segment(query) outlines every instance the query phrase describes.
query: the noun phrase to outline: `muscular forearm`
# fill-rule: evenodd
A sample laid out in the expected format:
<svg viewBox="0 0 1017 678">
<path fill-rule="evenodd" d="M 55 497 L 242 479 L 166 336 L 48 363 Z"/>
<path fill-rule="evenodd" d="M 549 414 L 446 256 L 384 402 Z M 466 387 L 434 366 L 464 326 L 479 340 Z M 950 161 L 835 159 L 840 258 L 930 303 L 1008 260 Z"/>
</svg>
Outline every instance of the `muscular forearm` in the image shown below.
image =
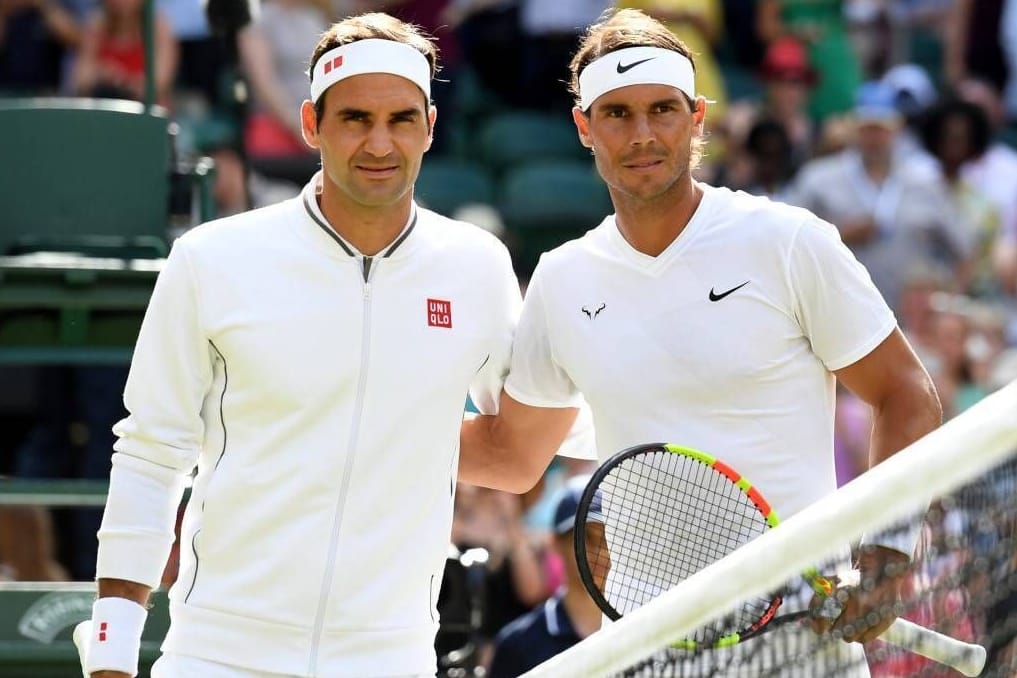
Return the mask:
<svg viewBox="0 0 1017 678">
<path fill-rule="evenodd" d="M 461 450 L 459 470 L 459 481 L 467 483 L 517 493 L 526 492 L 537 482 L 560 447 L 576 420 L 578 409 L 573 407 L 535 407 L 522 404 L 503 392 L 501 396 L 498 416 L 478 416 L 472 420 L 464 422 L 461 433 Z"/>
<path fill-rule="evenodd" d="M 459 482 L 520 494 L 530 490 L 539 478 L 554 452 L 548 457 L 542 467 L 539 462 L 533 463 L 533 454 L 515 454 L 511 437 L 500 432 L 501 424 L 496 417 L 482 415 L 463 423 L 461 435 L 461 452 L 458 476 Z"/>
<path fill-rule="evenodd" d="M 915 393 L 889 398 L 873 407 L 873 424 L 869 458 L 870 468 L 878 464 L 922 437 L 939 426 L 942 420 L 942 410 L 939 399 L 930 381 L 921 380 L 925 387 Z"/>
</svg>

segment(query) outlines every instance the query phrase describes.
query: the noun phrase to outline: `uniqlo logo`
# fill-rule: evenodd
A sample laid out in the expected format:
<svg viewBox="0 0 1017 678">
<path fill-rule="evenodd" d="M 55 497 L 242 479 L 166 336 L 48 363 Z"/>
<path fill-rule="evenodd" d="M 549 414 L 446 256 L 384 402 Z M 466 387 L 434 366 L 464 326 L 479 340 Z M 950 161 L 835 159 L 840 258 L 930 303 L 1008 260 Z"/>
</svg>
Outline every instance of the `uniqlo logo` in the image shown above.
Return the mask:
<svg viewBox="0 0 1017 678">
<path fill-rule="evenodd" d="M 324 66 L 324 73 L 326 74 L 330 73 L 333 69 L 337 69 L 342 66 L 343 62 L 343 56 L 339 55 L 329 62 L 326 62 Z"/>
<path fill-rule="evenodd" d="M 444 328 L 452 328 L 451 301 L 433 299 L 427 299 L 427 318 L 428 326 Z"/>
<path fill-rule="evenodd" d="M 106 642 L 107 636 L 107 630 L 108 626 L 107 622 L 101 622 L 99 626 L 98 641 L 101 642 Z"/>
</svg>

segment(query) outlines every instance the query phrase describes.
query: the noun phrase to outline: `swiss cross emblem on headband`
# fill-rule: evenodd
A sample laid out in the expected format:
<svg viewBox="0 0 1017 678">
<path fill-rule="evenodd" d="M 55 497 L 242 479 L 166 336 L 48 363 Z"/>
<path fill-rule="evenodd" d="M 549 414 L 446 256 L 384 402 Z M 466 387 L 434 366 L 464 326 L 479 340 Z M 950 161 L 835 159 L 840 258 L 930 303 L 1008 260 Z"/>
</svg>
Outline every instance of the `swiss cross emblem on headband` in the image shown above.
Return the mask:
<svg viewBox="0 0 1017 678">
<path fill-rule="evenodd" d="M 336 57 L 330 61 L 324 64 L 324 74 L 330 73 L 333 69 L 337 69 L 342 66 L 343 62 L 343 56 L 341 55 Z"/>
<path fill-rule="evenodd" d="M 432 327 L 447 328 L 452 328 L 451 301 L 428 298 L 427 301 L 427 324 Z"/>
</svg>

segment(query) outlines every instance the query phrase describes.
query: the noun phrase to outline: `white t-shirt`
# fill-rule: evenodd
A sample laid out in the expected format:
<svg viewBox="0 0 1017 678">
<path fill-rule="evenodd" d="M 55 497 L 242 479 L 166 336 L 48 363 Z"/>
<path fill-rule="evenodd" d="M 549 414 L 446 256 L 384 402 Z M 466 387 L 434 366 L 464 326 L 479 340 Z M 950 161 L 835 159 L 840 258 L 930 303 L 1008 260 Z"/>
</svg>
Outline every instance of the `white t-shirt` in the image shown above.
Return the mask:
<svg viewBox="0 0 1017 678">
<path fill-rule="evenodd" d="M 835 377 L 830 372 L 850 365 L 876 348 L 896 328 L 895 318 L 865 270 L 843 244 L 835 227 L 806 211 L 758 197 L 703 185 L 704 199 L 680 236 L 656 258 L 644 255 L 627 244 L 611 216 L 587 234 L 544 255 L 530 281 L 517 333 L 506 391 L 520 403 L 558 408 L 577 404 L 580 392 L 592 409 L 600 460 L 637 443 L 667 442 L 703 450 L 728 463 L 755 485 L 783 520 L 836 488 L 833 448 Z"/>
</svg>

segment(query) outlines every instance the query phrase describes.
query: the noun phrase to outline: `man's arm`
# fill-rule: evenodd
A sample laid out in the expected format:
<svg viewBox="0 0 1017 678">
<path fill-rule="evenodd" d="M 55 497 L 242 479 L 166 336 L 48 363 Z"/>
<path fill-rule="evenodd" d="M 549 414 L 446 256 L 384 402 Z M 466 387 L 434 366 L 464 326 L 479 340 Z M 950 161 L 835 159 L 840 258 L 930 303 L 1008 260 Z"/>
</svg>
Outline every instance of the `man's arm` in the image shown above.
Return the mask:
<svg viewBox="0 0 1017 678">
<path fill-rule="evenodd" d="M 896 328 L 892 334 L 864 358 L 835 372 L 841 383 L 873 408 L 873 423 L 869 462 L 870 469 L 939 426 L 942 420 L 942 408 L 932 380 L 900 330 Z"/>
<path fill-rule="evenodd" d="M 836 376 L 846 387 L 873 408 L 873 422 L 868 467 L 873 467 L 938 427 L 942 419 L 942 408 L 932 380 L 899 329 L 895 331 L 875 349 L 859 361 L 835 372 Z M 861 547 L 857 565 L 864 583 L 845 604 L 844 613 L 833 627 L 844 632 L 848 623 L 854 622 L 856 627 L 844 636 L 846 641 L 866 642 L 874 639 L 893 623 L 895 616 L 886 614 L 898 601 L 902 578 L 906 576 L 911 555 L 886 546 L 873 545 Z M 882 618 L 877 624 L 867 627 L 857 621 L 871 611 L 879 612 Z"/>
<path fill-rule="evenodd" d="M 152 590 L 150 586 L 123 580 L 99 578 L 98 583 L 98 598 L 111 597 L 124 598 L 132 601 L 143 607 L 147 608 L 150 595 Z M 130 678 L 130 674 L 117 671 L 98 671 L 90 674 L 90 678 Z"/>
<path fill-rule="evenodd" d="M 461 446 L 458 478 L 461 482 L 517 493 L 526 492 L 536 484 L 564 440 L 578 413 L 578 408 L 561 408 L 535 407 L 520 403 L 503 391 L 500 400 L 499 413 L 493 416 L 481 415 L 463 423 L 461 434 Z"/>
</svg>

